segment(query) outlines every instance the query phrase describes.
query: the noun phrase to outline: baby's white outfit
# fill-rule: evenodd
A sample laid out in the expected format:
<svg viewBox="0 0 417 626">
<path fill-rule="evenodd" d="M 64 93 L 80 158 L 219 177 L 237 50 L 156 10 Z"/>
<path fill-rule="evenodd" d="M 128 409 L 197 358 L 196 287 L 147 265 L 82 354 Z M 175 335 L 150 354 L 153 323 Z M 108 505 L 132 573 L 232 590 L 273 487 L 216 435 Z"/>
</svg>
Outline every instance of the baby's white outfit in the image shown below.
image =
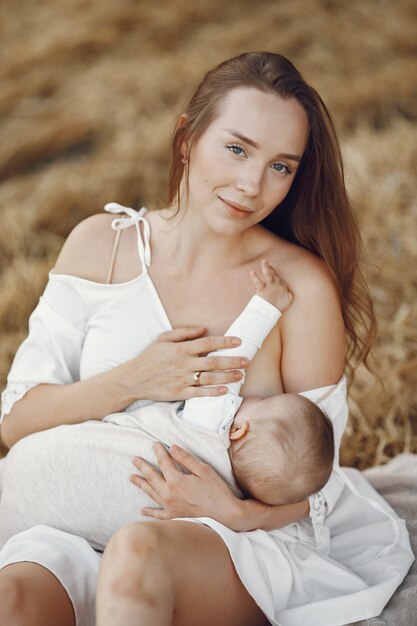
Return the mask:
<svg viewBox="0 0 417 626">
<path fill-rule="evenodd" d="M 153 445 L 157 440 L 169 447 L 175 442 L 211 465 L 228 483 L 235 495 L 243 497 L 234 479 L 228 453 L 230 428 L 236 411 L 243 399 L 237 395 L 244 379 L 229 384 L 229 393 L 223 396 L 194 398 L 186 401 L 164 402 L 136 401 L 124 411 L 108 415 L 101 421 L 90 421 L 72 425 L 64 425 L 24 438 L 12 447 L 5 461 L 2 476 L 2 494 L 0 504 L 0 547 L 14 534 L 42 524 L 83 537 L 96 549 L 102 550 L 115 532 L 130 522 L 150 519 L 140 514 L 143 506 L 157 506 L 145 493 L 131 484 L 128 479 L 134 469 L 131 463 L 132 456 L 139 456 L 151 463 L 156 463 Z M 250 361 L 280 316 L 278 309 L 259 296 L 254 296 L 225 334 L 239 336 L 242 341 L 239 347 L 217 351 L 223 356 L 246 356 Z"/>
<path fill-rule="evenodd" d="M 311 504 L 314 525 L 321 527 L 321 540 L 317 543 L 304 539 L 304 521 L 273 531 L 234 532 L 211 518 L 183 518 L 192 523 L 202 523 L 211 527 L 224 541 L 239 576 L 245 586 L 272 624 L 284 626 L 339 626 L 378 615 L 403 579 L 414 559 L 404 522 L 369 484 L 361 473 L 352 469 L 340 470 L 337 454 L 331 479 Z M 9 413 L 13 404 L 31 388 L 41 383 L 65 384 L 97 375 L 136 357 L 162 332 L 173 329 L 147 269 L 151 263 L 150 228 L 143 207 L 140 212 L 111 203 L 105 210 L 129 215 L 112 221 L 113 229 L 136 227 L 142 271 L 134 280 L 118 284 L 101 284 L 71 276 L 50 273 L 44 293 L 29 320 L 29 335 L 17 351 L 2 398 L 3 414 Z M 94 596 L 100 554 L 84 539 L 45 525 L 40 525 L 13 536 L 0 551 L 0 568 L 14 562 L 31 561 L 43 565 L 59 579 L 72 601 L 78 626 L 94 626 Z M 347 421 L 346 381 L 343 376 L 338 385 L 302 392 L 318 404 L 332 420 L 337 450 Z M 11 450 L 25 446 L 35 468 L 44 448 L 50 448 L 47 438 L 55 435 L 62 451 L 73 426 L 60 426 L 55 429 L 34 434 L 18 442 Z M 86 422 L 82 445 L 95 445 L 88 432 L 92 422 Z M 39 492 L 48 488 L 40 478 Z M 102 427 L 125 428 L 103 422 Z M 192 431 L 185 422 L 178 420 L 188 432 Z M 223 435 L 206 431 L 208 437 Z M 106 483 L 101 476 L 98 489 Z M 133 443 L 131 455 L 138 455 Z M 130 492 L 133 499 L 139 490 Z M 129 429 L 133 440 L 135 429 Z"/>
<path fill-rule="evenodd" d="M 273 305 L 258 295 L 254 295 L 243 311 L 227 330 L 224 336 L 238 336 L 241 340 L 240 345 L 234 348 L 218 350 L 207 355 L 228 356 L 241 356 L 252 360 L 256 353 L 261 347 L 264 340 L 281 316 L 281 312 Z M 245 370 L 241 368 L 242 379 L 238 381 L 227 384 L 228 393 L 224 395 L 215 397 L 204 396 L 189 399 L 178 406 L 177 415 L 190 426 L 213 432 L 222 432 L 230 427 L 233 419 L 243 400 L 239 395 L 239 391 L 245 380 Z M 138 407 L 146 406 L 150 401 L 140 400 L 125 408 L 128 413 Z"/>
</svg>

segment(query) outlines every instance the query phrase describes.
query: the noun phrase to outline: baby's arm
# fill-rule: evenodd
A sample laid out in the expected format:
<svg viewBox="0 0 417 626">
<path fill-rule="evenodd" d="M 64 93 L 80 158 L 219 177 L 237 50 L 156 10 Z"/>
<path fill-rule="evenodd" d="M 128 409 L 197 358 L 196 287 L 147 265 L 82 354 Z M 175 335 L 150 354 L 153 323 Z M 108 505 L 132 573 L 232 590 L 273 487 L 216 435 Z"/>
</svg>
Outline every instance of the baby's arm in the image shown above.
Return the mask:
<svg viewBox="0 0 417 626">
<path fill-rule="evenodd" d="M 212 355 L 238 356 L 246 356 L 250 361 L 262 345 L 264 340 L 279 319 L 282 313 L 291 303 L 292 295 L 273 267 L 269 265 L 266 261 L 262 261 L 260 278 L 256 272 L 251 272 L 251 277 L 256 289 L 256 295 L 252 297 L 245 309 L 232 324 L 225 334 L 237 336 L 241 338 L 241 344 L 235 348 L 215 351 Z M 212 431 L 219 432 L 227 428 L 243 400 L 238 395 L 245 378 L 245 371 L 241 370 L 243 376 L 241 380 L 227 384 L 230 393 L 217 397 L 209 397 L 193 398 L 185 402 L 182 418 L 186 422 L 194 426 Z"/>
<path fill-rule="evenodd" d="M 261 347 L 264 340 L 292 301 L 292 294 L 276 271 L 265 259 L 261 261 L 261 277 L 254 271 L 249 272 L 257 293 L 251 299 L 245 309 L 231 325 L 225 334 L 239 336 L 242 344 L 235 348 L 216 351 L 223 355 L 232 356 L 238 354 L 252 360 L 256 353 Z M 226 385 L 233 395 L 238 396 L 241 387 L 245 379 L 245 370 L 240 370 L 243 376 L 241 380 Z"/>
<path fill-rule="evenodd" d="M 293 297 L 285 282 L 278 274 L 274 268 L 264 259 L 261 263 L 262 277 L 261 279 L 253 269 L 250 273 L 253 282 L 256 289 L 256 294 L 268 301 L 278 309 L 282 313 L 288 308 L 292 301 Z"/>
</svg>

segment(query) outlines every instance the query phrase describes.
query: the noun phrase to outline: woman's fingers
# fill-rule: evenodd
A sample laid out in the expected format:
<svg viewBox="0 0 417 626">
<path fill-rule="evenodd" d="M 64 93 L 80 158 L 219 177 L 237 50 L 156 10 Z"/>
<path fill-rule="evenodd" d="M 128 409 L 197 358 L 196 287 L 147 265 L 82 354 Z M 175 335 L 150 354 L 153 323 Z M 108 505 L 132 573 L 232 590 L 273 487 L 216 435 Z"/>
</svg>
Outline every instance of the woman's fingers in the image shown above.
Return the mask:
<svg viewBox="0 0 417 626">
<path fill-rule="evenodd" d="M 142 473 L 144 478 L 149 485 L 159 494 L 164 485 L 165 481 L 164 476 L 149 463 L 143 459 L 139 457 L 134 457 L 132 460 L 133 465 Z M 142 477 L 136 475 L 132 475 L 131 480 L 136 484 L 142 481 Z M 158 445 L 162 447 L 160 443 Z"/>
<path fill-rule="evenodd" d="M 176 445 L 172 445 L 170 451 L 172 458 L 186 469 L 195 476 L 200 476 L 206 472 L 209 467 L 208 464 L 202 461 L 197 457 L 193 455 L 186 450 Z M 170 456 L 170 460 L 172 464 L 172 461 Z"/>
<path fill-rule="evenodd" d="M 204 337 L 197 339 L 195 338 L 201 336 L 206 331 L 206 327 L 182 327 L 160 333 L 155 342 L 171 341 L 177 343 L 185 342 L 184 347 L 186 352 L 193 355 L 210 352 L 221 349 L 237 347 L 241 342 L 240 338 L 227 336 Z"/>
<path fill-rule="evenodd" d="M 236 382 L 244 378 L 241 370 L 248 367 L 250 363 L 249 359 L 240 356 L 236 357 L 226 356 L 223 357 L 210 355 L 206 357 L 199 357 L 189 361 L 190 372 L 186 380 L 189 386 L 204 387 L 206 390 L 208 386 L 224 385 Z M 194 372 L 201 372 L 197 385 L 195 385 L 193 378 Z M 223 392 L 216 388 L 213 392 L 206 395 L 217 395 Z M 200 396 L 205 394 L 196 394 Z"/>
<path fill-rule="evenodd" d="M 167 520 L 172 519 L 173 516 L 168 513 L 165 509 L 161 508 L 154 508 L 146 507 L 141 510 L 142 515 L 150 517 L 161 520 Z"/>
<path fill-rule="evenodd" d="M 155 490 L 146 479 L 136 474 L 132 474 L 130 478 L 130 482 L 132 482 L 135 486 L 139 488 L 149 496 L 153 500 L 157 503 L 161 505 L 160 499 L 158 494 Z"/>
<path fill-rule="evenodd" d="M 228 391 L 228 388 L 225 386 L 219 385 L 221 386 L 192 386 L 184 388 L 183 396 L 183 400 L 190 399 L 196 397 L 217 397 L 221 395 L 225 395 Z"/>
<path fill-rule="evenodd" d="M 240 356 L 235 357 L 229 356 L 216 356 L 212 355 L 210 356 L 198 358 L 198 369 L 202 371 L 213 371 L 238 370 L 247 367 L 250 362 L 248 358 Z"/>
<path fill-rule="evenodd" d="M 198 363 L 199 369 L 206 371 L 217 371 L 238 370 L 246 367 L 250 364 L 250 360 L 246 357 L 242 356 L 217 356 L 211 355 L 209 356 L 203 356 L 193 360 L 193 363 Z"/>
<path fill-rule="evenodd" d="M 201 460 L 184 449 L 176 445 L 172 445 L 169 452 L 167 450 L 161 443 L 155 443 L 154 449 L 160 471 L 162 472 L 163 476 L 166 481 L 173 480 L 184 474 L 177 467 L 174 461 L 178 463 L 195 476 L 200 476 L 204 471 L 208 467 L 206 463 Z"/>
<path fill-rule="evenodd" d="M 237 348 L 242 341 L 237 337 L 195 337 L 206 332 L 204 328 L 183 327 L 160 334 L 157 339 L 149 344 L 142 353 L 123 366 L 123 373 L 125 377 L 125 386 L 133 397 L 143 397 L 157 401 L 185 399 L 197 394 L 190 393 L 190 388 L 202 383 L 194 378 L 194 373 L 203 371 L 206 366 L 208 371 L 217 366 L 227 370 L 244 367 L 232 352 L 234 358 L 227 361 L 226 353 L 222 352 L 224 360 L 219 363 L 215 361 L 209 362 L 203 366 L 200 361 L 213 350 L 216 355 L 218 349 Z M 226 380 L 205 380 L 206 385 L 227 383 L 234 381 L 234 375 L 227 374 Z M 228 391 L 224 389 L 206 395 L 217 395 Z"/>
<path fill-rule="evenodd" d="M 237 370 L 227 371 L 213 371 L 201 369 L 201 374 L 199 378 L 199 386 L 223 385 L 228 384 L 239 381 L 243 378 L 243 373 Z M 191 380 L 190 378 L 190 384 L 194 384 Z"/>
<path fill-rule="evenodd" d="M 164 332 L 157 336 L 156 342 L 166 341 L 181 342 L 189 340 L 193 340 L 197 337 L 199 337 L 205 333 L 206 329 L 205 327 L 180 327 L 172 330 Z"/>
<path fill-rule="evenodd" d="M 194 369 L 188 374 L 187 379 L 188 385 L 184 390 L 182 399 L 188 399 L 194 397 L 209 396 L 213 397 L 227 393 L 228 390 L 226 385 L 242 380 L 243 374 L 241 370 L 249 365 L 250 361 L 245 358 L 237 358 L 237 364 L 235 359 L 231 357 L 224 357 L 217 359 L 217 357 L 202 357 L 194 362 Z M 233 365 L 241 369 L 224 370 L 220 369 L 224 367 L 229 367 L 227 358 L 231 360 Z M 198 380 L 198 384 L 194 382 L 193 375 L 195 371 L 201 372 Z M 214 367 L 218 369 L 214 370 L 208 369 Z"/>
<path fill-rule="evenodd" d="M 214 351 L 225 349 L 235 348 L 239 346 L 241 342 L 240 338 L 231 336 L 207 336 L 209 337 L 204 337 L 187 342 L 185 349 L 188 354 L 195 356 L 202 354 L 207 354 Z"/>
<path fill-rule="evenodd" d="M 173 480 L 177 476 L 182 474 L 182 471 L 178 470 L 171 456 L 173 452 L 172 448 L 176 446 L 171 447 L 170 452 L 160 443 L 156 443 L 154 446 L 154 450 L 156 458 L 157 458 L 158 466 L 163 476 L 165 481 Z"/>
<path fill-rule="evenodd" d="M 179 446 L 172 445 L 169 452 L 161 443 L 157 442 L 154 446 L 157 463 L 161 472 L 160 479 L 155 475 L 152 466 L 142 459 L 136 459 L 135 464 L 144 474 L 143 481 L 152 481 L 147 487 L 142 481 L 135 478 L 134 482 L 140 486 L 144 485 L 144 489 L 156 503 L 160 505 L 159 508 L 147 507 L 142 508 L 142 514 L 157 519 L 166 519 L 190 517 L 213 517 L 222 523 L 230 525 L 231 515 L 235 516 L 235 503 L 240 502 L 232 492 L 223 478 L 209 465 Z M 212 514 L 221 511 L 220 515 Z"/>
</svg>

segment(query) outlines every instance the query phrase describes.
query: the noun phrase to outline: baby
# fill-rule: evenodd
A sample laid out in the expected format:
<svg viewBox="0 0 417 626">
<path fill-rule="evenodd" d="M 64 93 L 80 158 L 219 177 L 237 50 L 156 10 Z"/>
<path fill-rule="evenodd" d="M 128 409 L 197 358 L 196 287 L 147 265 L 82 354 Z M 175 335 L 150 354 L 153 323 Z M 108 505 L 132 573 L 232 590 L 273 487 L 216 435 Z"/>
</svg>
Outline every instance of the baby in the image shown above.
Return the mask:
<svg viewBox="0 0 417 626">
<path fill-rule="evenodd" d="M 127 523 L 147 518 L 138 513 L 143 507 L 156 505 L 146 494 L 129 482 L 132 456 L 140 456 L 151 463 L 155 461 L 153 445 L 158 440 L 168 448 L 175 442 L 214 467 L 238 497 L 250 496 L 269 504 L 281 504 L 300 501 L 322 488 L 331 474 L 334 451 L 332 423 L 315 404 L 298 394 L 283 394 L 268 398 L 241 398 L 238 394 L 243 380 L 228 385 L 229 393 L 223 396 L 195 398 L 186 401 L 168 402 L 137 401 L 122 412 L 108 415 L 101 421 L 91 421 L 73 425 L 64 425 L 28 436 L 13 446 L 6 459 L 3 475 L 3 490 L 0 506 L 0 546 L 13 534 L 42 523 L 85 537 L 95 548 L 102 549 L 115 531 Z M 273 268 L 263 260 L 261 278 L 255 272 L 251 274 L 257 293 L 225 334 L 240 336 L 242 343 L 236 348 L 215 352 L 252 358 L 282 313 L 291 303 L 292 295 Z"/>
<path fill-rule="evenodd" d="M 298 394 L 282 394 L 264 399 L 260 398 L 241 398 L 238 393 L 244 381 L 245 373 L 242 369 L 243 378 L 235 383 L 228 384 L 229 394 L 225 396 L 190 399 L 184 404 L 182 418 L 187 424 L 216 431 L 228 430 L 230 442 L 228 452 L 236 481 L 244 494 L 269 504 L 288 504 L 301 501 L 322 488 L 330 476 L 334 454 L 333 425 L 316 404 Z M 285 283 L 267 261 L 263 260 L 261 264 L 261 277 L 253 270 L 251 276 L 257 293 L 225 334 L 239 336 L 242 343 L 236 348 L 216 352 L 224 355 L 242 355 L 251 360 L 283 312 L 291 304 L 292 295 Z"/>
</svg>

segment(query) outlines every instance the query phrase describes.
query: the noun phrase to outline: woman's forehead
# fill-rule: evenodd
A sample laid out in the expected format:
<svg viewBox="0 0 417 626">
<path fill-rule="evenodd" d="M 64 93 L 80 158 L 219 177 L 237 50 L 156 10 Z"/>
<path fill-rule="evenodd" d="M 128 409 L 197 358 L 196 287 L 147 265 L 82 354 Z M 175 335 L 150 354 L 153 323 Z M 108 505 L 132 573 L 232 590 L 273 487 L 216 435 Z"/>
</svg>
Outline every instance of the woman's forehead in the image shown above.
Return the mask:
<svg viewBox="0 0 417 626">
<path fill-rule="evenodd" d="M 217 115 L 211 124 L 212 130 L 226 133 L 231 130 L 245 136 L 260 146 L 269 145 L 278 137 L 295 145 L 300 152 L 304 150 L 308 132 L 308 122 L 306 112 L 300 103 L 294 98 L 284 99 L 277 95 L 264 92 L 252 87 L 239 87 L 230 91 L 219 104 Z"/>
</svg>

